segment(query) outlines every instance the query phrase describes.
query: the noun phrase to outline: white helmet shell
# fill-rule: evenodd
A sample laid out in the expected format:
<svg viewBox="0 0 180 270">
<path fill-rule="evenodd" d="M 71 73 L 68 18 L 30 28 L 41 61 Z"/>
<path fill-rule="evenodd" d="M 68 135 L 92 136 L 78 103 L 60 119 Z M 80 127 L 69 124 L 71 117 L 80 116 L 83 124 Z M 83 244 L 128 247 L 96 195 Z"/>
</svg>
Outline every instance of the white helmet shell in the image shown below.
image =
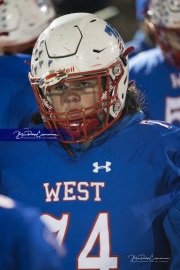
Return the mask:
<svg viewBox="0 0 180 270">
<path fill-rule="evenodd" d="M 108 24 L 95 15 L 83 13 L 74 13 L 76 14 L 65 15 L 55 19 L 47 29 L 40 36 L 37 43 L 34 47 L 32 61 L 32 73 L 34 76 L 41 77 L 47 72 L 51 70 L 68 69 L 72 70 L 75 72 L 81 72 L 101 69 L 107 67 L 119 58 L 119 55 L 124 51 L 124 44 L 122 39 L 114 29 L 109 27 Z"/>
<path fill-rule="evenodd" d="M 52 4 L 51 0 L 4 0 L 0 5 L 0 43 L 2 47 L 6 46 L 11 47 L 28 43 L 32 41 L 37 39 L 40 34 L 50 23 L 55 17 L 55 10 Z"/>
<path fill-rule="evenodd" d="M 40 78 L 45 74 L 54 71 L 63 70 L 70 74 L 70 73 L 97 71 L 104 68 L 107 68 L 119 59 L 120 55 L 124 52 L 125 48 L 123 40 L 116 30 L 104 21 L 94 14 L 80 13 L 75 13 L 62 16 L 54 20 L 50 25 L 40 36 L 35 45 L 32 56 L 31 65 L 31 75 L 34 77 Z M 119 83 L 118 89 L 122 107 L 124 104 L 128 83 L 128 64 L 122 68 L 124 68 L 124 73 L 123 77 Z M 113 76 L 112 71 L 111 74 Z"/>
</svg>

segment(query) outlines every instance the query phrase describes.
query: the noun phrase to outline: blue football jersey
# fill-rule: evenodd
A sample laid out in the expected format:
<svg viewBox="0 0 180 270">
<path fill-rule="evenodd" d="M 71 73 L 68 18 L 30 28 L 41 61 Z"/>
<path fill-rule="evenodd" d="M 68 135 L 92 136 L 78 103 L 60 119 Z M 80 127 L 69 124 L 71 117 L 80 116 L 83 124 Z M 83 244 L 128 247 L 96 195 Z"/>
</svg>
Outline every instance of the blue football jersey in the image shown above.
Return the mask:
<svg viewBox="0 0 180 270">
<path fill-rule="evenodd" d="M 40 221 L 39 215 L 38 211 L 34 209 L 20 204 L 9 198 L 5 196 L 0 195 L 0 270 L 58 270 L 62 269 L 61 266 L 61 259 L 56 246 L 57 244 L 53 235 L 49 231 L 42 221 Z"/>
<path fill-rule="evenodd" d="M 142 90 L 145 94 L 147 107 L 146 118 L 155 119 L 159 119 L 171 123 L 175 125 L 180 126 L 180 71 L 169 64 L 165 60 L 160 49 L 159 48 L 155 48 L 142 53 L 130 59 L 129 63 L 130 69 L 130 79 L 135 80 L 137 87 Z"/>
<path fill-rule="evenodd" d="M 37 103 L 34 95 L 28 78 L 28 74 L 30 67 L 29 65 L 24 63 L 24 61 L 31 62 L 31 56 L 24 54 L 19 54 L 17 55 L 8 55 L 0 56 L 0 78 L 1 84 L 0 91 L 1 95 L 0 104 L 0 128 L 9 128 L 26 127 L 31 119 L 32 114 L 37 111 Z"/>
<path fill-rule="evenodd" d="M 86 148 L 76 145 L 71 146 L 75 155 L 71 157 L 58 141 L 35 141 L 1 142 L 0 148 L 1 182 L 0 191 L 14 198 L 37 207 L 41 209 L 41 217 L 56 235 L 60 244 L 64 244 L 67 250 L 67 257 L 64 261 L 64 269 L 134 270 L 168 270 L 171 259 L 170 247 L 163 226 L 163 221 L 170 206 L 179 199 L 180 174 L 180 129 L 163 122 L 143 120 L 143 114 L 140 112 L 134 115 L 125 117 L 122 121 L 115 124 L 98 137 Z"/>
</svg>

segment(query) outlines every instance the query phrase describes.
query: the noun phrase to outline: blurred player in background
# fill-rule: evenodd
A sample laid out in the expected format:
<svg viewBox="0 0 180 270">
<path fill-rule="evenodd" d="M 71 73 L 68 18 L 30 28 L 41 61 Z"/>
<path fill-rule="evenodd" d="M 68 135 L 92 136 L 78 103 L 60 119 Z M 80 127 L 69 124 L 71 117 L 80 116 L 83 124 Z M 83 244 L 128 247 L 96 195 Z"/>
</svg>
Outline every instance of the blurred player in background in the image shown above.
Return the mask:
<svg viewBox="0 0 180 270">
<path fill-rule="evenodd" d="M 172 233 L 163 223 L 168 214 L 170 207 L 180 200 L 180 175 L 180 129 L 167 123 L 156 121 L 145 121 L 142 110 L 141 93 L 137 90 L 133 82 L 129 82 L 128 55 L 133 47 L 126 48 L 120 35 L 112 26 L 94 14 L 80 13 L 74 13 L 59 17 L 40 35 L 33 51 L 29 78 L 41 112 L 34 119 L 35 124 L 30 134 L 42 131 L 42 135 L 37 142 L 24 137 L 14 142 L 5 142 L 0 144 L 0 161 L 1 175 L 0 190 L 13 198 L 35 206 L 40 209 L 42 218 L 56 235 L 60 243 L 65 243 L 68 253 L 63 262 L 65 269 L 135 270 L 169 270 L 176 259 L 178 266 L 172 270 L 179 270 L 180 257 L 176 256 L 180 251 L 180 246 L 171 250 Z M 43 139 L 46 129 L 50 130 L 55 137 L 51 140 Z M 142 262 L 144 253 L 145 262 Z"/>
<path fill-rule="evenodd" d="M 130 78 L 136 81 L 137 86 L 144 91 L 147 98 L 147 107 L 146 118 L 166 120 L 164 121 L 180 126 L 180 8 L 179 1 L 172 1 L 172 3 L 167 0 L 152 0 L 149 5 L 148 17 L 146 18 L 146 22 L 155 38 L 158 47 L 142 53 L 134 57 L 130 61 Z"/>
<path fill-rule="evenodd" d="M 149 29 L 149 28 L 145 22 L 145 16 L 147 12 L 149 0 L 136 0 L 136 17 L 139 27 L 139 28 L 136 32 L 132 40 L 131 40 L 125 43 L 126 47 L 133 46 L 134 46 L 134 50 L 132 52 L 129 56 L 130 58 L 143 51 L 145 51 L 155 47 L 155 44 L 154 37 Z"/>
<path fill-rule="evenodd" d="M 0 63 L 0 75 L 1 87 L 0 91 L 1 95 L 0 104 L 0 128 L 9 128 L 24 127 L 28 124 L 30 117 L 37 109 L 37 103 L 32 93 L 28 78 L 28 72 L 29 72 L 32 49 L 38 36 L 49 24 L 55 16 L 55 10 L 50 0 L 5 0 L 0 2 L 0 46 L 1 50 Z M 26 60 L 27 64 L 24 63 Z"/>
<path fill-rule="evenodd" d="M 0 194 L 0 269 L 5 270 L 62 270 L 61 263 L 60 248 L 57 243 L 55 237 L 48 229 L 40 219 L 39 216 L 40 215 L 38 211 L 32 208 L 22 205 L 7 197 Z"/>
</svg>

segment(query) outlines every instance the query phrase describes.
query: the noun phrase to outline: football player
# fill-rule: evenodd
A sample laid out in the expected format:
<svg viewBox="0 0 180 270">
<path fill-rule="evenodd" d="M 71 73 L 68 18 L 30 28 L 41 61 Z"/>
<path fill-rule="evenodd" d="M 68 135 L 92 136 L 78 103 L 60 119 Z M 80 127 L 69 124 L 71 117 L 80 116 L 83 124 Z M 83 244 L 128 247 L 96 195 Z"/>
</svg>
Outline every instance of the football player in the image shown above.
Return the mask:
<svg viewBox="0 0 180 270">
<path fill-rule="evenodd" d="M 136 84 L 145 93 L 147 106 L 146 118 L 157 119 L 163 120 L 176 125 L 180 127 L 180 19 L 180 12 L 179 1 L 172 1 L 171 3 L 167 0 L 152 0 L 149 5 L 148 18 L 146 18 L 146 22 L 155 38 L 158 47 L 144 52 L 130 60 L 130 78 L 136 80 Z"/>
<path fill-rule="evenodd" d="M 156 121 L 144 120 L 142 109 L 143 105 L 141 93 L 137 89 L 133 82 L 129 82 L 128 59 L 128 54 L 132 51 L 132 47 L 126 48 L 120 35 L 112 26 L 94 14 L 80 13 L 72 13 L 55 19 L 45 31 L 40 35 L 33 51 L 29 78 L 40 109 L 40 114 L 33 117 L 34 127 L 17 136 L 15 142 L 5 142 L 0 144 L 1 190 L 13 198 L 33 205 L 41 209 L 41 217 L 56 235 L 59 243 L 66 246 L 68 253 L 64 263 L 65 269 L 96 269 L 107 270 L 114 269 L 165 270 L 169 269 L 179 250 L 170 250 L 171 244 L 166 235 L 168 228 L 163 227 L 163 222 L 171 206 L 179 200 L 180 174 L 180 129 L 167 123 Z M 46 138 L 45 130 L 51 131 L 52 139 Z"/>
<path fill-rule="evenodd" d="M 145 16 L 147 11 L 149 0 L 136 0 L 135 9 L 136 7 L 136 17 L 139 28 L 137 30 L 135 34 L 131 40 L 125 43 L 126 47 L 133 46 L 134 46 L 134 50 L 132 52 L 129 56 L 129 58 L 130 58 L 143 51 L 145 51 L 155 47 L 155 44 L 154 37 L 151 32 L 149 28 L 145 22 Z"/>
<path fill-rule="evenodd" d="M 51 20 L 55 18 L 55 10 L 50 0 L 5 0 L 0 2 L 0 46 L 2 55 L 0 57 L 0 74 L 1 88 L 0 111 L 0 128 L 11 128 L 24 127 L 29 123 L 30 117 L 37 109 L 37 103 L 32 93 L 28 78 L 28 72 L 29 72 L 32 49 L 38 36 L 49 24 Z"/>
</svg>

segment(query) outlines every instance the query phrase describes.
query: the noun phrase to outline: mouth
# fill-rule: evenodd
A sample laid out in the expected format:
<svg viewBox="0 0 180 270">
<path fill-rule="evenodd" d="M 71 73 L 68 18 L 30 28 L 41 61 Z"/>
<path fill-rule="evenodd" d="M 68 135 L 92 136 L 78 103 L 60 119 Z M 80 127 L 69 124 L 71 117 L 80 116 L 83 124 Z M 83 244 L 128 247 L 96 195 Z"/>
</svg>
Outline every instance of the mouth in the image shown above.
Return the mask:
<svg viewBox="0 0 180 270">
<path fill-rule="evenodd" d="M 70 109 L 68 112 L 68 116 L 71 118 L 78 118 L 76 117 L 81 118 L 82 118 L 83 114 L 82 110 L 81 112 L 80 109 L 77 109 L 73 108 L 75 109 Z"/>
<path fill-rule="evenodd" d="M 80 127 L 81 127 L 82 122 L 72 122 L 74 123 L 70 123 L 70 126 L 71 130 L 76 130 Z"/>
</svg>

